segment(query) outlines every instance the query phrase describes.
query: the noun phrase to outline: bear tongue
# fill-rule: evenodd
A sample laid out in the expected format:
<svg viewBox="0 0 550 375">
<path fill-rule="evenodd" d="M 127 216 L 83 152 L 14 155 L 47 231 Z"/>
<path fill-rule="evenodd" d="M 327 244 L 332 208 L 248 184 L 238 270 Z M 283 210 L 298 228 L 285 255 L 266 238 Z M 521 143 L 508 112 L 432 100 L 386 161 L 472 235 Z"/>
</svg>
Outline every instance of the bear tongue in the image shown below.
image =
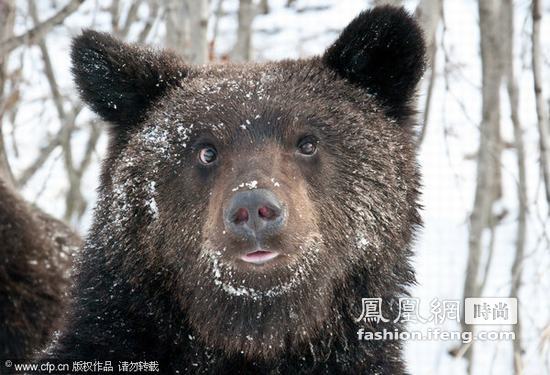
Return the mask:
<svg viewBox="0 0 550 375">
<path fill-rule="evenodd" d="M 262 264 L 271 260 L 278 256 L 279 254 L 275 252 L 263 250 L 256 250 L 241 256 L 240 259 L 248 263 L 261 264 Z"/>
</svg>

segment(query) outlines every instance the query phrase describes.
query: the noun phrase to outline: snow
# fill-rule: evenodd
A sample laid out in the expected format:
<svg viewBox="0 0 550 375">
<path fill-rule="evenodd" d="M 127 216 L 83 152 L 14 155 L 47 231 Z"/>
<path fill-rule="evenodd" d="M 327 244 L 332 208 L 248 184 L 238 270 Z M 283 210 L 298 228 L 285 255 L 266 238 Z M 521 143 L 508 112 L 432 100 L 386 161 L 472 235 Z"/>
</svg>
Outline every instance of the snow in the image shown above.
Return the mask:
<svg viewBox="0 0 550 375">
<path fill-rule="evenodd" d="M 226 249 L 216 250 L 214 246 L 208 242 L 202 246 L 201 254 L 201 259 L 207 261 L 211 269 L 214 284 L 220 287 L 223 291 L 232 296 L 250 298 L 254 300 L 258 300 L 264 298 L 270 298 L 286 294 L 297 286 L 310 275 L 315 272 L 315 266 L 318 261 L 318 247 L 321 240 L 319 236 L 313 236 L 305 241 L 303 256 L 299 260 L 288 266 L 291 271 L 291 278 L 269 289 L 258 289 L 244 285 L 242 280 L 236 280 L 233 274 L 232 266 L 222 263 L 222 256 Z"/>
<path fill-rule="evenodd" d="M 179 139 L 183 148 L 186 148 L 187 145 L 186 141 L 188 141 L 191 133 L 193 129 L 193 124 L 192 124 L 187 127 L 182 124 L 181 124 L 177 126 L 177 131 L 180 138 Z M 220 122 L 219 127 L 224 126 Z"/>
<path fill-rule="evenodd" d="M 148 199 L 146 203 L 146 207 L 147 206 L 149 211 L 153 218 L 153 219 L 157 219 L 159 215 L 159 211 L 155 198 L 156 194 L 156 182 L 154 181 L 150 181 L 148 185 L 147 184 L 148 188 L 147 194 L 148 192 Z"/>
<path fill-rule="evenodd" d="M 364 250 L 366 249 L 369 242 L 362 234 L 358 233 L 357 235 L 357 239 L 356 244 L 358 249 L 360 250 Z"/>
<path fill-rule="evenodd" d="M 247 188 L 250 190 L 256 189 L 258 184 L 258 182 L 257 180 L 253 180 L 249 182 L 244 182 L 240 184 L 236 187 L 231 190 L 234 192 L 235 192 L 242 188 Z"/>
</svg>

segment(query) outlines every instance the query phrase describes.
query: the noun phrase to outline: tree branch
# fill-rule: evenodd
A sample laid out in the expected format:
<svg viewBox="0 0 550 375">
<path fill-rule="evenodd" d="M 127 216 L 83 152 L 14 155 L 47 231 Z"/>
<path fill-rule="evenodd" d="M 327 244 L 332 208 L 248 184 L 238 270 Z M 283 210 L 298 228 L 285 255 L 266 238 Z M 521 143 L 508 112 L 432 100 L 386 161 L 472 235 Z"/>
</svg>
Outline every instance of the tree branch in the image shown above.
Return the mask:
<svg viewBox="0 0 550 375">
<path fill-rule="evenodd" d="M 57 13 L 48 19 L 42 22 L 37 24 L 31 29 L 20 35 L 9 38 L 0 43 L 0 56 L 10 52 L 21 45 L 26 44 L 32 44 L 42 39 L 47 32 L 55 26 L 60 24 L 70 15 L 77 10 L 84 0 L 72 0 Z"/>
</svg>

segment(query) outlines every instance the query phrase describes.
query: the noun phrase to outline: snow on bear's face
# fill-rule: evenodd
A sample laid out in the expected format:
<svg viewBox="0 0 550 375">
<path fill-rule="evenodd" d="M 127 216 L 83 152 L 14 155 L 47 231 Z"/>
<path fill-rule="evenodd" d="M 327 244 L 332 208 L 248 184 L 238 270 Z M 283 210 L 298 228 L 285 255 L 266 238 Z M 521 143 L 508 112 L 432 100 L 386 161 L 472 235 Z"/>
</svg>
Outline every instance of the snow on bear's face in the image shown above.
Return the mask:
<svg viewBox="0 0 550 375">
<path fill-rule="evenodd" d="M 351 23 L 321 58 L 260 64 L 190 67 L 168 52 L 156 52 L 122 43 L 106 35 L 87 30 L 73 45 L 74 74 L 84 100 L 107 121 L 114 124 L 96 218 L 109 243 L 113 243 L 111 257 L 123 257 L 124 270 L 139 287 L 154 282 L 188 314 L 190 322 L 205 343 L 231 352 L 242 351 L 247 355 L 270 357 L 281 349 L 310 340 L 322 326 L 355 275 L 367 273 L 381 282 L 372 286 L 383 292 L 385 279 L 401 279 L 403 284 L 413 282 L 407 259 L 412 231 L 419 222 L 416 203 L 418 184 L 409 105 L 422 70 L 424 49 L 420 31 L 407 14 L 389 7 L 364 13 Z"/>
</svg>

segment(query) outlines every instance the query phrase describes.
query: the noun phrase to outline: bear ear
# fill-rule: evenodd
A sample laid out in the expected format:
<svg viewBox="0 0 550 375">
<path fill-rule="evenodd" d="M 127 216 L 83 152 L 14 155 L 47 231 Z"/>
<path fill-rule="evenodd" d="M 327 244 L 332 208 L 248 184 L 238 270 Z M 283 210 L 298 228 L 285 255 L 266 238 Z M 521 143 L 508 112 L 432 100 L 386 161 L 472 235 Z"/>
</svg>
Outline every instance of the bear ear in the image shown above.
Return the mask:
<svg viewBox="0 0 550 375">
<path fill-rule="evenodd" d="M 410 114 L 409 103 L 415 92 L 416 86 L 424 71 L 425 65 L 425 45 L 422 31 L 414 18 L 403 9 L 389 6 L 382 6 L 363 12 L 350 23 L 342 32 L 337 40 L 327 50 L 322 58 L 325 65 L 353 83 L 358 85 L 375 95 L 386 106 L 388 115 L 398 118 L 404 117 Z"/>
<path fill-rule="evenodd" d="M 73 76 L 82 98 L 90 107 L 106 121 L 114 124 L 117 132 L 124 132 L 134 125 L 139 123 L 149 108 L 169 87 L 179 85 L 188 72 L 181 59 L 169 52 L 158 52 L 121 42 L 108 34 L 86 30 L 73 40 L 71 54 Z"/>
</svg>

